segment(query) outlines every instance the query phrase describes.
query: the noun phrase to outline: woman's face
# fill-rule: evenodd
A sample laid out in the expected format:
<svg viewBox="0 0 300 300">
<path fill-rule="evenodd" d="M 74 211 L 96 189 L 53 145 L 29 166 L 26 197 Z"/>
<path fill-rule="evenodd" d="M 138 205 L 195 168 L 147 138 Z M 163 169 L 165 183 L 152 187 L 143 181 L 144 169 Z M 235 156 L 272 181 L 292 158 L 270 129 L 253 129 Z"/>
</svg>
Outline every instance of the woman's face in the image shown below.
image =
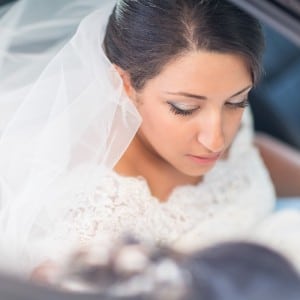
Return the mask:
<svg viewBox="0 0 300 300">
<path fill-rule="evenodd" d="M 182 173 L 189 176 L 202 176 L 213 167 L 216 162 L 228 148 L 232 142 L 239 128 L 244 108 L 247 104 L 247 97 L 252 85 L 250 72 L 242 58 L 237 55 L 215 53 L 202 51 L 188 53 L 167 65 L 158 76 L 148 81 L 143 89 L 132 96 L 142 117 L 143 121 L 136 138 L 140 140 L 140 144 L 162 161 L 167 163 Z"/>
</svg>

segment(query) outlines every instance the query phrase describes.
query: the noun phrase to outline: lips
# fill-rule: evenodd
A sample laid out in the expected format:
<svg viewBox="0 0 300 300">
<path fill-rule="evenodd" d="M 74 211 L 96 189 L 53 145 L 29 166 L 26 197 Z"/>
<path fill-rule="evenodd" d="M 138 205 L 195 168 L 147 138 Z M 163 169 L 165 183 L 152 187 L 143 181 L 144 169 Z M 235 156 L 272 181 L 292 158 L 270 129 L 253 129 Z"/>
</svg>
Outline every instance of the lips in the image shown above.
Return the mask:
<svg viewBox="0 0 300 300">
<path fill-rule="evenodd" d="M 205 156 L 188 155 L 187 156 L 195 162 L 197 163 L 204 164 L 210 164 L 214 163 L 220 158 L 221 154 L 213 154 L 215 155 Z"/>
</svg>

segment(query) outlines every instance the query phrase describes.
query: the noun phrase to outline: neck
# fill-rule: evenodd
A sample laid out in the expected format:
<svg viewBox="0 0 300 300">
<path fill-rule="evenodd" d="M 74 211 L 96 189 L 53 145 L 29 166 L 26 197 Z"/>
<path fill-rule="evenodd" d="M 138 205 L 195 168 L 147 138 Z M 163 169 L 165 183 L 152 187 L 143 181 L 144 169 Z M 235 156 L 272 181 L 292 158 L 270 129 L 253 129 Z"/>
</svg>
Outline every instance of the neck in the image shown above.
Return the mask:
<svg viewBox="0 0 300 300">
<path fill-rule="evenodd" d="M 115 167 L 115 171 L 121 175 L 134 177 L 141 176 L 146 179 L 152 194 L 162 202 L 166 202 L 175 187 L 189 184 L 196 185 L 202 178 L 188 176 L 180 172 L 157 154 L 151 147 L 147 146 L 136 136 L 120 160 Z"/>
</svg>

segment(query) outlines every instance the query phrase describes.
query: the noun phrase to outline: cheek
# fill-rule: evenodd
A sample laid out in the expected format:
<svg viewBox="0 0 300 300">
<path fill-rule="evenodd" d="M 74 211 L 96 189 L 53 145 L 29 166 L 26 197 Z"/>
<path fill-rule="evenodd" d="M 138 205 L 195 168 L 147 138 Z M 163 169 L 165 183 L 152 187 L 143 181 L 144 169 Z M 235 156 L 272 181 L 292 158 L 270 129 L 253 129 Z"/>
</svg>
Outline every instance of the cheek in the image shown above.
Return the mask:
<svg viewBox="0 0 300 300">
<path fill-rule="evenodd" d="M 162 107 L 159 109 L 149 108 L 144 107 L 140 111 L 143 121 L 140 129 L 143 134 L 148 140 L 155 148 L 162 148 L 166 145 L 169 149 L 173 145 L 180 144 L 179 141 L 183 139 L 184 135 L 182 132 L 183 127 L 181 123 L 179 118 L 174 117 L 167 109 L 166 107 Z"/>
</svg>

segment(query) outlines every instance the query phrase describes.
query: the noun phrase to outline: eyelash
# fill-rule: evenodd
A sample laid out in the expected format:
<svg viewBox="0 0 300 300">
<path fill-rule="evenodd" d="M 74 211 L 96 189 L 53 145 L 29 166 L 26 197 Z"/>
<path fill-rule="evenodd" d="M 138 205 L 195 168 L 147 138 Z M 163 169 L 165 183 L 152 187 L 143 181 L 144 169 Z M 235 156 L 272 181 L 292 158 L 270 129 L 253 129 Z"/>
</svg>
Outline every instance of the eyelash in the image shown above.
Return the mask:
<svg viewBox="0 0 300 300">
<path fill-rule="evenodd" d="M 233 109 L 244 108 L 248 107 L 249 105 L 249 101 L 247 98 L 238 103 L 226 103 L 226 105 Z"/>
<path fill-rule="evenodd" d="M 198 110 L 198 108 L 193 109 L 189 110 L 184 110 L 180 109 L 173 104 L 172 103 L 168 103 L 170 106 L 170 111 L 176 115 L 178 115 L 187 116 L 193 114 L 194 111 Z"/>
<path fill-rule="evenodd" d="M 189 110 L 184 110 L 180 109 L 173 104 L 172 103 L 168 103 L 170 106 L 170 111 L 176 115 L 188 116 L 193 114 L 193 113 L 199 109 L 200 108 L 197 108 Z M 245 108 L 249 105 L 249 103 L 248 99 L 244 99 L 244 100 L 238 103 L 226 103 L 226 104 L 230 109 L 234 109 Z"/>
</svg>

